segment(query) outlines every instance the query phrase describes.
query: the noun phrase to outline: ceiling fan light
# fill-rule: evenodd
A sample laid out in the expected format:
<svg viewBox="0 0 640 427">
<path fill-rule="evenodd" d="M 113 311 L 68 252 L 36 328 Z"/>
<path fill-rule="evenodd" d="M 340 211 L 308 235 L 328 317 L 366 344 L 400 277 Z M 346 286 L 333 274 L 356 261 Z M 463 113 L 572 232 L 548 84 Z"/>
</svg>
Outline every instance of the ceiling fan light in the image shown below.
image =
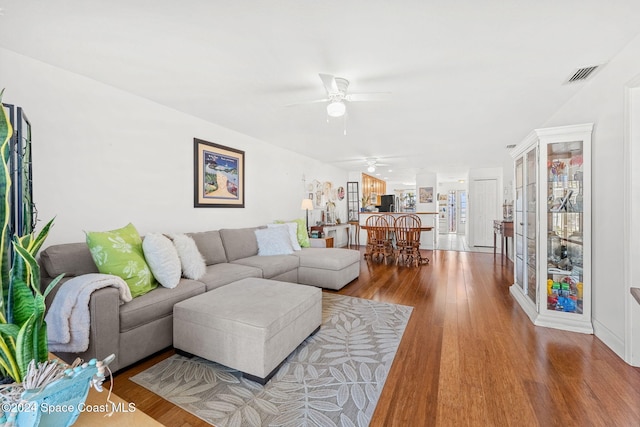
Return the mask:
<svg viewBox="0 0 640 427">
<path fill-rule="evenodd" d="M 375 172 L 376 169 L 375 166 L 371 165 L 369 165 L 367 169 L 368 173 L 369 171 L 370 173 Z"/>
<path fill-rule="evenodd" d="M 344 103 L 340 101 L 333 101 L 327 105 L 327 114 L 331 117 L 340 117 L 344 115 L 346 110 L 346 107 Z"/>
</svg>

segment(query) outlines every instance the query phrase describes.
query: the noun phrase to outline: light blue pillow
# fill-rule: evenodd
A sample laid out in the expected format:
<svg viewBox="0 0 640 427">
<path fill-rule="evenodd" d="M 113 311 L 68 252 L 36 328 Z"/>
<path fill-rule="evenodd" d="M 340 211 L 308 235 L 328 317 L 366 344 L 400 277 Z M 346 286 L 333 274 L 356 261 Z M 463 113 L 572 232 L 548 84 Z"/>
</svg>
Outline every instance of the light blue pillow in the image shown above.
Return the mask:
<svg viewBox="0 0 640 427">
<path fill-rule="evenodd" d="M 256 236 L 258 247 L 258 256 L 287 255 L 293 253 L 293 248 L 291 244 L 288 231 L 285 227 L 274 227 L 270 228 L 258 229 L 254 231 Z"/>
</svg>

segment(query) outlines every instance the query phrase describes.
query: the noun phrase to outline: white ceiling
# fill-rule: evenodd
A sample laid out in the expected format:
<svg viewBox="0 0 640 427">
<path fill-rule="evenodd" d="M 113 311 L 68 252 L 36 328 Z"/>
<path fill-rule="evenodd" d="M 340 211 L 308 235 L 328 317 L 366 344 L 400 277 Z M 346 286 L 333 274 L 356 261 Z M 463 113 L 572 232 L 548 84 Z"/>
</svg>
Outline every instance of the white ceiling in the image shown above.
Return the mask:
<svg viewBox="0 0 640 427">
<path fill-rule="evenodd" d="M 0 0 L 0 46 L 85 76 L 251 136 L 322 160 L 350 171 L 365 171 L 365 158 L 376 158 L 386 166 L 377 169 L 392 182 L 412 182 L 420 172 L 437 172 L 454 180 L 471 168 L 503 166 L 507 145 L 519 142 L 532 129 L 539 126 L 589 81 L 565 85 L 566 79 L 579 67 L 608 63 L 640 30 L 640 1 L 540 0 L 528 2 L 499 0 L 469 1 L 281 0 L 277 1 L 135 0 Z M 349 92 L 392 92 L 382 101 L 347 105 L 346 137 L 343 119 L 327 119 L 324 103 L 284 107 L 289 104 L 325 97 L 318 72 L 350 79 Z"/>
</svg>

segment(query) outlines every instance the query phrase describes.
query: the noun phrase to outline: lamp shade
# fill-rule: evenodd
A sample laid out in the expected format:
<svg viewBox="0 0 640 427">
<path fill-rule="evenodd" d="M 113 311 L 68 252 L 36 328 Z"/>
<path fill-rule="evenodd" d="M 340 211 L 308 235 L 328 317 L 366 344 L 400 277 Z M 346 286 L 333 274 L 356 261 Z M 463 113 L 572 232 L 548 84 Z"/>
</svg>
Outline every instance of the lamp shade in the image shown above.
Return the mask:
<svg viewBox="0 0 640 427">
<path fill-rule="evenodd" d="M 346 108 L 345 104 L 341 101 L 333 101 L 327 105 L 327 114 L 332 117 L 340 117 L 344 115 L 346 110 Z"/>
<path fill-rule="evenodd" d="M 301 209 L 304 210 L 313 210 L 313 203 L 311 199 L 303 199 L 301 205 Z"/>
</svg>

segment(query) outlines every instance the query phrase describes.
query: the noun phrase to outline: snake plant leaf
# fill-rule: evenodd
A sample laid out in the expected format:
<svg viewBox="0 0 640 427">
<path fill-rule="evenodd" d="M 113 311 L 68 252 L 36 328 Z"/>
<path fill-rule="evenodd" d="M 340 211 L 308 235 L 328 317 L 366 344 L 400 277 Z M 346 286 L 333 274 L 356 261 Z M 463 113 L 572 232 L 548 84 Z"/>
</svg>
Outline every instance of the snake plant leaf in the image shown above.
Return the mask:
<svg viewBox="0 0 640 427">
<path fill-rule="evenodd" d="M 0 172 L 0 197 L 2 197 L 0 204 L 0 277 L 1 284 L 0 289 L 0 301 L 2 318 L 6 318 L 6 307 L 7 291 L 10 280 L 10 235 L 9 230 L 10 208 L 9 203 L 11 182 L 8 164 L 10 152 L 9 142 L 13 133 L 13 130 L 7 113 L 2 104 L 4 89 L 0 93 L 0 160 L 2 163 L 2 169 Z"/>
<path fill-rule="evenodd" d="M 18 365 L 15 358 L 15 344 L 17 337 L 17 331 L 16 334 L 16 339 L 6 339 L 2 336 L 0 336 L 0 367 L 4 372 L 5 375 L 8 375 L 15 380 L 15 379 L 20 377 Z"/>
<path fill-rule="evenodd" d="M 24 260 L 27 273 L 27 281 L 34 294 L 41 294 L 39 287 L 41 278 L 39 266 L 35 258 L 37 251 L 42 244 L 42 243 L 36 244 L 37 240 L 28 248 L 21 246 L 15 246 L 16 250 L 22 259 Z"/>
<path fill-rule="evenodd" d="M 34 293 L 31 282 L 35 279 L 34 265 L 38 271 L 37 263 L 33 257 L 26 249 L 21 246 L 19 241 L 15 238 L 13 247 L 17 256 L 14 259 L 11 277 L 11 282 L 10 293 L 7 307 L 9 311 L 8 322 L 14 323 L 20 327 L 29 319 L 36 309 L 35 304 Z M 38 282 L 40 279 L 39 274 L 37 274 Z"/>
<path fill-rule="evenodd" d="M 34 325 L 33 345 L 34 347 L 34 356 L 37 362 L 43 362 L 48 360 L 47 326 L 44 320 L 46 307 L 45 304 L 45 297 L 41 294 L 35 295 L 35 304 L 36 310 L 35 314 L 36 318 Z"/>
<path fill-rule="evenodd" d="M 16 345 L 16 360 L 20 373 L 20 379 L 13 378 L 17 382 L 22 382 L 27 371 L 28 365 L 35 356 L 33 349 L 34 337 L 34 326 L 36 319 L 35 313 L 22 325 L 18 334 Z"/>
<path fill-rule="evenodd" d="M 50 292 L 51 292 L 64 276 L 64 272 L 51 281 L 43 293 L 43 296 L 46 298 Z"/>
<path fill-rule="evenodd" d="M 44 243 L 54 222 L 55 218 L 54 216 L 42 229 L 34 239 L 32 234 L 27 235 L 31 239 L 28 244 L 23 245 L 23 247 L 27 248 L 29 252 L 34 258 Z"/>
<path fill-rule="evenodd" d="M 16 339 L 20 329 L 17 325 L 13 324 L 0 324 L 0 334 L 4 337 L 10 337 L 14 339 Z"/>
</svg>

